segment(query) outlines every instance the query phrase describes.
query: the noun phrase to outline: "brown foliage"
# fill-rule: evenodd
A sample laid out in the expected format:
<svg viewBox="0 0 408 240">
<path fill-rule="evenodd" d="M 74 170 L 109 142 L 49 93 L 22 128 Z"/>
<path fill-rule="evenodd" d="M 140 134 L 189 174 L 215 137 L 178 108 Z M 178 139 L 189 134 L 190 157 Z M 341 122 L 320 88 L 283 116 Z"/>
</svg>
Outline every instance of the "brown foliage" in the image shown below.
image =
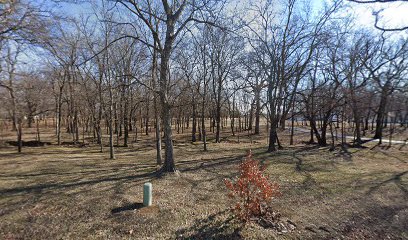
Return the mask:
<svg viewBox="0 0 408 240">
<path fill-rule="evenodd" d="M 269 204 L 272 199 L 281 195 L 278 184 L 269 181 L 268 177 L 264 175 L 265 168 L 260 166 L 259 161 L 252 159 L 252 152 L 249 150 L 245 160 L 240 164 L 239 169 L 240 174 L 235 181 L 232 181 L 225 179 L 225 185 L 230 191 L 228 196 L 236 200 L 232 208 L 238 218 L 244 222 L 254 219 L 260 220 L 258 219 L 264 216 L 268 216 L 273 212 Z M 273 214 L 274 216 L 278 216 L 278 214 Z"/>
</svg>

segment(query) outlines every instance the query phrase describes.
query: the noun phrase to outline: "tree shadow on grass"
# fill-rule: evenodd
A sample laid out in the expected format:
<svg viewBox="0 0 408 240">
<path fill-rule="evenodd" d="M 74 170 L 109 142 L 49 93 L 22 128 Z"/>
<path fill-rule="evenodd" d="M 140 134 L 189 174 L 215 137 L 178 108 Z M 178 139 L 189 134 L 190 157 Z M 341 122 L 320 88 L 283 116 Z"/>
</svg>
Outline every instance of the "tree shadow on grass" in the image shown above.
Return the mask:
<svg viewBox="0 0 408 240">
<path fill-rule="evenodd" d="M 396 174 L 390 178 L 370 188 L 370 189 L 367 194 L 371 194 L 375 191 L 379 189 L 380 187 L 392 182 L 394 182 L 397 186 L 402 192 L 405 199 L 408 199 L 408 191 L 407 187 L 401 180 L 401 179 L 404 175 L 408 174 L 408 171 L 404 171 Z"/>
<path fill-rule="evenodd" d="M 396 156 L 393 154 L 387 151 L 381 151 L 382 155 L 383 153 L 387 158 L 391 158 L 394 159 L 403 163 L 407 163 L 407 160 L 405 159 L 400 158 L 398 155 Z"/>
<path fill-rule="evenodd" d="M 291 156 L 292 158 L 295 162 L 295 171 L 298 172 L 330 172 L 331 170 L 332 169 L 327 169 L 325 165 L 322 166 L 322 164 L 330 163 L 332 168 L 336 168 L 335 164 L 334 166 L 334 161 L 326 161 L 326 159 L 318 160 L 319 159 L 311 160 L 311 161 L 306 159 L 306 160 L 301 157 L 303 157 L 309 153 L 316 154 L 316 150 L 320 149 L 322 147 L 316 146 L 312 146 L 314 147 L 305 147 L 300 149 L 293 152 Z"/>
<path fill-rule="evenodd" d="M 147 172 L 149 173 L 144 173 L 136 175 L 118 176 L 109 176 L 90 180 L 82 181 L 76 181 L 65 183 L 51 183 L 39 184 L 30 186 L 18 187 L 6 189 L 0 189 L 0 194 L 3 196 L 17 195 L 21 194 L 25 194 L 33 192 L 38 193 L 42 193 L 43 191 L 47 191 L 62 190 L 67 188 L 83 186 L 91 185 L 105 182 L 128 181 L 151 179 L 157 176 L 156 172 Z"/>
<path fill-rule="evenodd" d="M 243 157 L 244 156 L 227 156 L 229 157 L 224 157 L 209 159 L 194 160 L 188 161 L 184 161 L 177 164 L 177 167 L 183 172 L 188 172 L 217 167 L 236 164 L 242 161 Z M 195 164 L 192 166 L 190 165 Z"/>
<path fill-rule="evenodd" d="M 182 229 L 176 231 L 176 239 L 183 240 L 192 239 L 196 240 L 203 239 L 211 239 L 215 240 L 228 239 L 243 239 L 240 233 L 240 229 L 241 229 L 232 216 L 229 216 L 229 211 L 225 210 L 220 212 L 213 214 L 209 216 L 205 219 L 197 219 L 191 227 Z"/>
<path fill-rule="evenodd" d="M 22 147 L 42 147 L 47 145 L 51 145 L 51 142 L 32 141 L 22 141 Z M 6 143 L 12 146 L 16 147 L 18 146 L 18 142 L 16 141 L 6 141 Z"/>
<path fill-rule="evenodd" d="M 131 204 L 127 204 L 127 205 L 115 208 L 114 207 L 111 211 L 112 214 L 120 213 L 126 211 L 134 210 L 139 209 L 143 207 L 143 203 L 133 203 Z"/>
<path fill-rule="evenodd" d="M 369 198 L 365 199 L 361 199 L 364 203 L 361 206 L 361 211 L 357 211 L 350 216 L 348 220 L 343 223 L 339 233 L 346 239 L 406 239 L 402 236 L 406 236 L 406 220 L 403 216 L 408 209 L 406 205 L 396 204 L 387 205 Z M 398 218 L 395 216 L 401 216 Z"/>
<path fill-rule="evenodd" d="M 401 147 L 399 147 L 399 150 L 401 150 L 405 147 L 408 146 L 407 141 L 408 143 L 408 139 L 407 137 L 404 141 L 407 143 L 405 144 L 401 144 Z"/>
<path fill-rule="evenodd" d="M 338 155 L 342 157 L 345 161 L 350 161 L 351 163 L 352 159 L 352 154 L 349 150 L 350 145 L 346 144 L 340 144 L 340 148 L 341 150 L 339 154 Z"/>
</svg>

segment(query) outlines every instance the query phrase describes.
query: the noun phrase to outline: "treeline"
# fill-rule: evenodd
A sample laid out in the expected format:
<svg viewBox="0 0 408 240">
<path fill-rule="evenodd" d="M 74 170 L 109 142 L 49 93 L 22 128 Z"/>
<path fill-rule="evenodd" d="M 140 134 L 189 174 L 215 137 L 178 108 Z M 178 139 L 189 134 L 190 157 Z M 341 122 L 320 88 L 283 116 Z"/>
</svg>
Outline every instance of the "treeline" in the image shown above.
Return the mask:
<svg viewBox="0 0 408 240">
<path fill-rule="evenodd" d="M 238 6 L 216 0 L 184 1 L 149 1 L 115 0 L 87 6 L 94 11 L 91 15 L 83 15 L 68 19 L 44 14 L 42 8 L 23 1 L 14 1 L 2 4 L 1 22 L 10 30 L 2 30 L 0 34 L 1 61 L 0 76 L 2 118 L 9 118 L 20 142 L 23 119 L 30 128 L 35 117 L 54 117 L 56 144 L 62 144 L 61 133 L 65 130 L 71 134 L 73 143 L 81 142 L 81 133 L 90 132 L 103 150 L 103 134 L 109 135 L 110 158 L 115 158 L 114 145 L 128 146 L 130 133 L 144 129 L 144 134 L 155 134 L 158 164 L 163 165 L 163 171 L 174 171 L 173 132 L 191 131 L 191 142 L 202 141 L 206 151 L 207 130 L 214 131 L 215 142 L 221 142 L 222 128 L 229 128 L 234 136 L 236 131 L 251 131 L 254 135 L 268 130 L 268 151 L 275 151 L 283 145 L 278 136 L 278 129 L 290 127 L 292 145 L 295 119 L 307 121 L 311 131 L 310 140 L 324 146 L 329 143 L 327 136 L 331 135 L 333 148 L 335 144 L 333 129 L 340 128 L 344 132 L 346 122 L 352 123 L 356 146 L 360 146 L 370 124 L 375 126 L 374 138 L 382 138 L 384 126 L 390 121 L 406 127 L 408 123 L 408 85 L 407 74 L 408 40 L 406 35 L 372 31 L 363 28 L 351 17 L 344 14 L 345 6 L 340 2 L 334 2 L 319 11 L 312 11 L 306 2 L 293 0 L 277 2 L 267 1 L 253 2 Z M 10 19 L 19 20 L 22 24 L 16 27 Z M 260 127 L 262 119 L 266 119 L 266 129 Z M 164 143 L 164 160 L 162 160 L 162 143 Z"/>
</svg>

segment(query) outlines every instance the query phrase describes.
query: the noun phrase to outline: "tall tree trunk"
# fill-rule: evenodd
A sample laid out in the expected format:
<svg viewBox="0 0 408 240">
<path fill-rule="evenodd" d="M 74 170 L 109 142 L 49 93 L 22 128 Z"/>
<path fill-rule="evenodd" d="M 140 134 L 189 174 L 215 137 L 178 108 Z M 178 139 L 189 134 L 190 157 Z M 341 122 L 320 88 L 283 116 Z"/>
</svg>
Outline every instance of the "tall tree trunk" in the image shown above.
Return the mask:
<svg viewBox="0 0 408 240">
<path fill-rule="evenodd" d="M 18 153 L 21 153 L 22 151 L 22 119 L 20 118 L 18 118 L 17 123 L 18 121 L 17 139 L 18 149 Z"/>
<path fill-rule="evenodd" d="M 295 107 L 296 95 L 294 94 L 292 102 L 292 109 L 291 124 L 291 128 L 290 141 L 290 145 L 293 145 L 294 129 L 295 113 Z"/>
<path fill-rule="evenodd" d="M 175 167 L 173 148 L 172 132 L 171 121 L 171 110 L 169 105 L 166 100 L 162 98 L 162 115 L 164 128 L 165 138 L 165 160 L 163 168 L 164 172 L 173 172 L 176 170 Z"/>
<path fill-rule="evenodd" d="M 198 125 L 198 141 L 202 141 L 202 136 L 201 123 L 196 124 Z"/>
<path fill-rule="evenodd" d="M 158 111 L 159 110 L 155 109 L 155 119 L 156 127 L 155 125 L 156 149 L 156 161 L 157 165 L 162 165 L 161 147 L 161 130 L 160 119 L 158 115 Z"/>
<path fill-rule="evenodd" d="M 268 152 L 272 152 L 276 151 L 277 134 L 277 130 L 276 123 L 274 122 L 272 122 L 270 127 L 269 140 Z"/>
<path fill-rule="evenodd" d="M 285 130 L 286 128 L 286 123 L 287 113 L 284 107 L 281 118 L 280 119 L 280 126 L 282 130 Z"/>
<path fill-rule="evenodd" d="M 314 132 L 312 126 L 310 129 L 310 138 L 309 143 L 314 143 Z"/>
<path fill-rule="evenodd" d="M 292 113 L 291 123 L 291 127 L 290 140 L 290 145 L 293 145 L 294 143 L 293 139 L 294 137 L 294 114 Z"/>
<path fill-rule="evenodd" d="M 157 100 L 157 94 L 153 93 L 154 114 L 155 120 L 155 129 L 156 149 L 156 164 L 158 165 L 162 165 L 161 144 L 161 130 L 159 114 L 159 110 Z M 153 57 L 152 68 L 152 86 L 155 91 L 156 91 L 156 87 L 157 75 L 156 76 L 157 68 L 157 54 L 156 49 L 153 49 L 153 54 L 152 59 Z M 155 40 L 154 43 L 155 48 L 157 44 Z"/>
<path fill-rule="evenodd" d="M 34 118 L 31 111 L 30 109 L 27 117 L 27 122 L 28 128 L 32 128 L 32 124 L 34 120 Z"/>
<path fill-rule="evenodd" d="M 57 121 L 57 144 L 60 145 L 61 145 L 61 130 L 62 112 L 62 88 L 60 88 L 60 90 L 58 98 L 58 107 L 57 112 L 58 116 Z"/>
<path fill-rule="evenodd" d="M 311 118 L 310 120 L 311 132 L 312 136 L 314 134 L 316 136 L 319 146 L 325 146 L 327 145 L 326 138 L 325 133 L 326 135 L 326 129 L 322 129 L 322 134 L 320 134 L 317 128 L 317 125 L 315 120 L 313 119 L 315 118 Z M 324 137 L 323 135 L 324 132 Z"/>
<path fill-rule="evenodd" d="M 109 116 L 108 125 L 109 141 L 110 159 L 115 159 L 114 148 L 113 136 L 114 132 L 113 119 L 113 102 L 112 104 L 113 99 L 112 92 L 110 92 L 110 101 Z M 109 90 L 112 91 L 112 89 Z"/>
<path fill-rule="evenodd" d="M 230 120 L 231 122 L 230 123 L 231 127 L 232 135 L 235 136 L 235 128 L 234 130 L 235 126 L 235 92 L 233 96 L 232 109 L 231 120 Z"/>
<path fill-rule="evenodd" d="M 330 124 L 330 128 L 331 140 L 331 146 L 330 150 L 333 151 L 335 148 L 335 138 L 333 130 L 333 123 L 331 120 Z"/>
<path fill-rule="evenodd" d="M 192 101 L 192 109 L 193 107 L 192 112 L 192 140 L 190 141 L 195 142 L 196 142 L 196 130 L 197 126 L 196 113 L 196 109 L 195 96 L 193 96 Z"/>
<path fill-rule="evenodd" d="M 218 102 L 217 100 L 216 116 L 215 115 L 216 119 L 215 118 L 216 122 L 216 140 L 215 138 L 216 143 L 220 143 L 220 131 L 221 115 L 221 101 L 220 96 Z"/>
<path fill-rule="evenodd" d="M 161 52 L 160 78 L 159 80 L 160 82 L 160 98 L 162 111 L 162 115 L 163 125 L 165 136 L 165 158 L 163 167 L 161 171 L 168 172 L 172 172 L 176 171 L 174 158 L 171 119 L 172 121 L 171 112 L 171 107 L 168 98 L 169 85 L 168 82 L 168 70 L 169 62 L 172 46 L 174 40 L 173 36 L 174 32 L 174 22 L 170 19 L 168 19 L 166 24 L 167 24 L 166 40 L 164 48 Z"/>
<path fill-rule="evenodd" d="M 382 138 L 383 126 L 383 124 L 385 116 L 386 104 L 387 106 L 388 91 L 387 89 L 383 89 L 380 100 L 379 107 L 377 112 L 376 121 L 376 125 L 374 138 L 377 139 L 378 139 Z"/>
<path fill-rule="evenodd" d="M 268 92 L 269 112 L 269 120 L 270 124 L 269 141 L 268 152 L 272 152 L 276 151 L 276 144 L 275 146 L 277 139 L 277 128 L 276 109 L 276 104 L 275 99 L 273 95 L 274 90 L 273 85 L 270 80 L 268 87 Z"/>
<path fill-rule="evenodd" d="M 203 143 L 204 151 L 207 151 L 206 133 L 205 122 L 205 100 L 206 90 L 204 87 L 203 100 L 202 98 L 201 114 L 202 118 L 201 119 L 201 123 L 202 139 Z"/>
<path fill-rule="evenodd" d="M 74 142 L 77 143 L 79 142 L 79 126 L 78 111 L 79 110 L 75 109 L 74 114 L 74 126 L 75 134 L 75 138 Z"/>
<path fill-rule="evenodd" d="M 321 147 L 322 146 L 327 146 L 327 136 L 326 138 L 327 132 L 327 123 L 328 125 L 327 121 L 324 121 L 320 129 L 321 129 L 320 141 L 319 139 L 318 142 Z"/>
<path fill-rule="evenodd" d="M 253 122 L 254 108 L 255 100 L 254 98 L 254 102 L 251 104 L 250 109 L 248 123 L 248 130 L 252 130 L 253 128 Z"/>
<path fill-rule="evenodd" d="M 260 98 L 260 94 L 257 90 L 255 93 L 255 102 L 256 106 L 255 115 L 255 129 L 254 134 L 259 135 L 260 133 L 260 121 L 261 107 Z"/>
<path fill-rule="evenodd" d="M 357 106 L 354 106 L 353 109 L 354 118 L 355 126 L 356 139 L 355 144 L 356 146 L 360 146 L 362 142 L 361 137 L 361 129 L 360 125 L 361 121 L 359 112 L 358 111 Z"/>
<path fill-rule="evenodd" d="M 124 117 L 123 121 L 124 135 L 124 142 L 123 146 L 126 147 L 128 147 L 129 129 L 129 120 L 128 105 L 128 101 L 126 98 L 124 105 Z"/>
<path fill-rule="evenodd" d="M 40 136 L 40 132 L 39 121 L 40 121 L 37 117 L 36 123 L 37 137 L 36 137 L 38 142 L 40 142 L 41 141 Z"/>
<path fill-rule="evenodd" d="M 147 98 L 146 107 L 146 111 L 145 126 L 145 135 L 148 136 L 149 134 L 149 99 L 150 101 L 149 97 L 150 99 L 149 95 Z"/>
</svg>

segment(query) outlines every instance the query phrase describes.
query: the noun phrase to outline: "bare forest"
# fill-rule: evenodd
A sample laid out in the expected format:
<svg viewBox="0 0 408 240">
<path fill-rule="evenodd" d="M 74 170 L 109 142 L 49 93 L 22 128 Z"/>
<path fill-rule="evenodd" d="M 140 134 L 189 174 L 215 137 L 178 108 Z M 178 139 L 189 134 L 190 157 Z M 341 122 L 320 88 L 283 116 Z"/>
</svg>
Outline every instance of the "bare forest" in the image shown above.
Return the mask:
<svg viewBox="0 0 408 240">
<path fill-rule="evenodd" d="M 408 21 L 394 21 L 386 14 L 389 7 L 406 8 L 406 0 L 367 1 L 233 0 L 117 0 L 50 1 L 4 0 L 0 5 L 0 239 L 278 239 L 408 239 Z M 140 203 L 146 195 L 142 188 L 146 182 L 153 183 L 153 204 Z M 365 8 L 372 12 L 369 25 L 353 10 Z"/>
</svg>

